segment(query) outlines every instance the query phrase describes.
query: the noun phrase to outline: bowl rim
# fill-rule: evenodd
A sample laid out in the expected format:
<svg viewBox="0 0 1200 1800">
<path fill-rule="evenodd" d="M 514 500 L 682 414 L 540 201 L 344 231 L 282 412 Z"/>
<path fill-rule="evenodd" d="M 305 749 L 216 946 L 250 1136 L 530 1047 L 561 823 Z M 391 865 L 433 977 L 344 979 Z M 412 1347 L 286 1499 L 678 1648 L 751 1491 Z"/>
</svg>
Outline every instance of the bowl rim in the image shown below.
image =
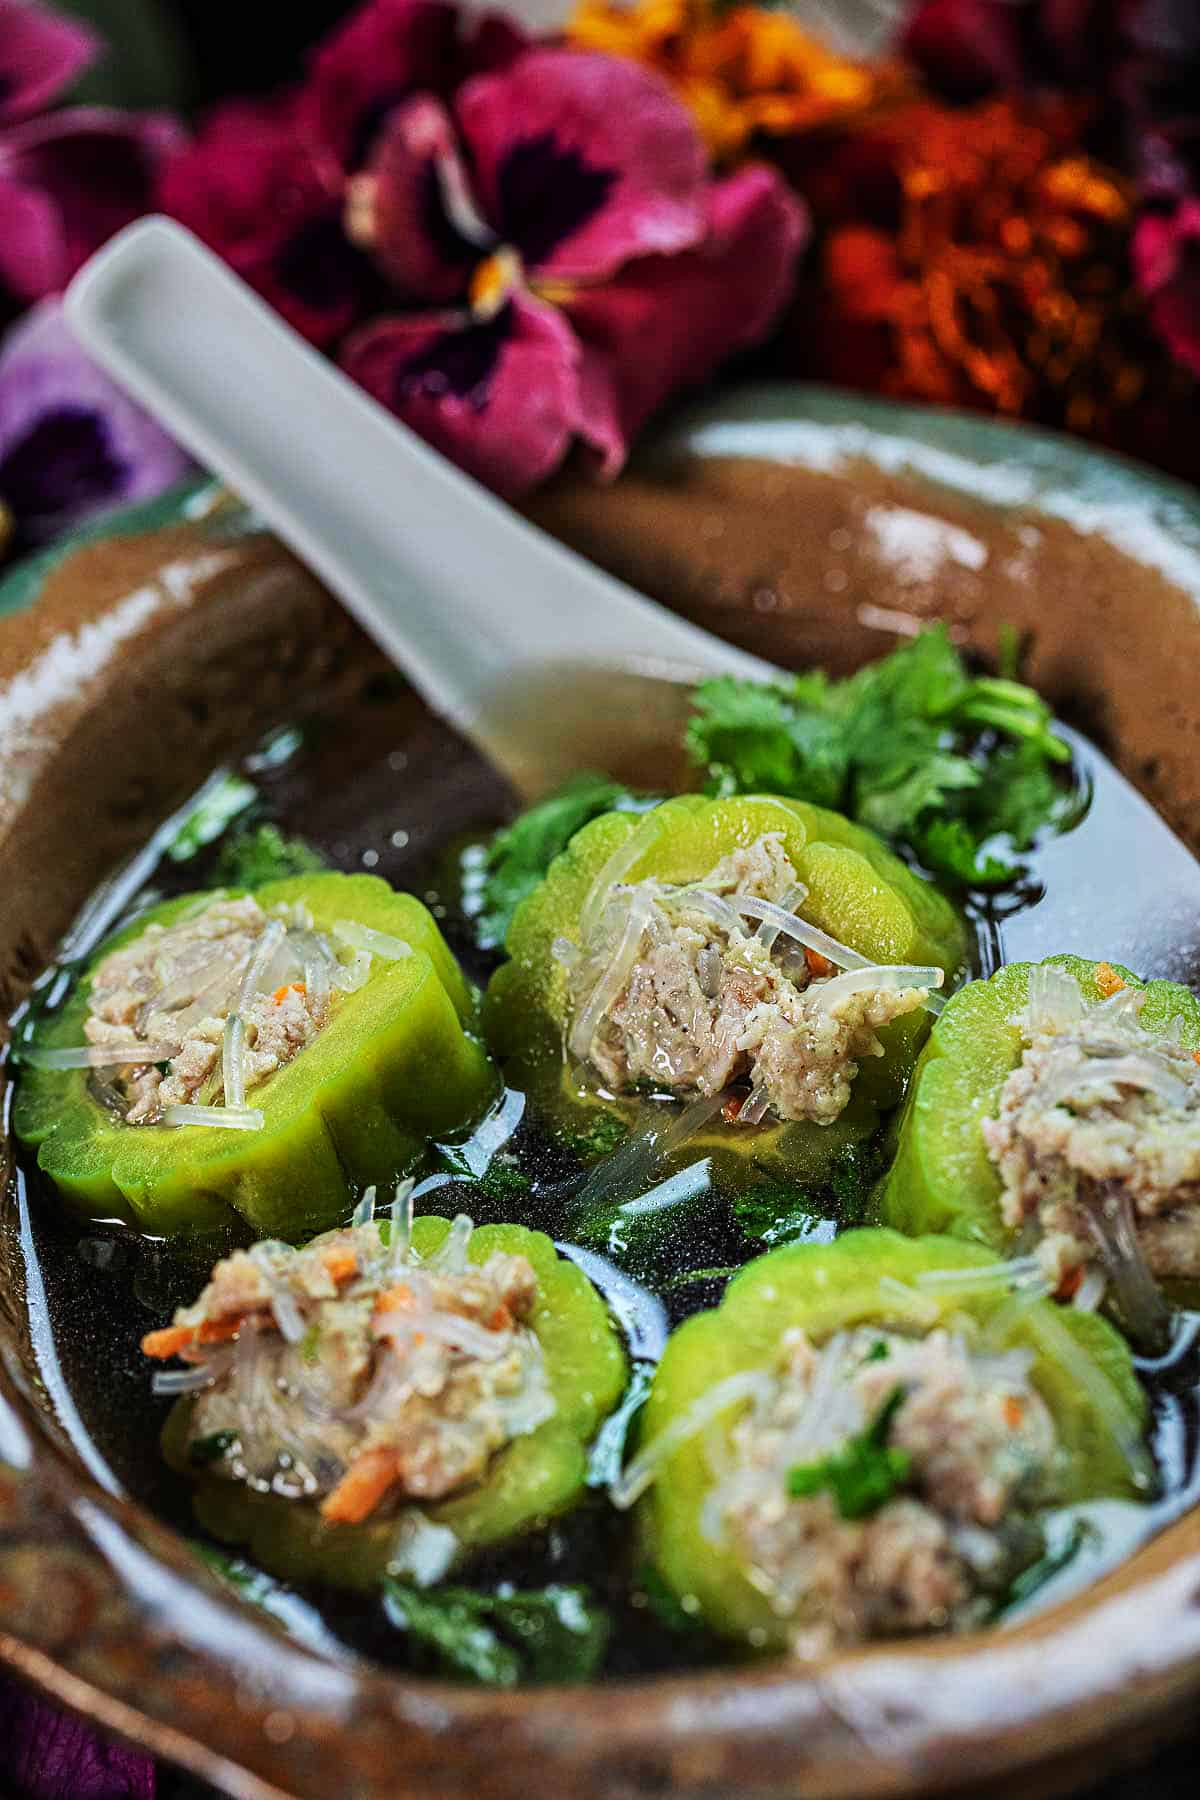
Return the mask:
<svg viewBox="0 0 1200 1800">
<path fill-rule="evenodd" d="M 1200 1508 L 1178 1520 L 1087 1590 L 1007 1631 L 863 1650 L 801 1672 L 784 1662 L 594 1684 L 500 1692 L 401 1677 L 373 1667 L 331 1663 L 285 1639 L 199 1567 L 181 1536 L 134 1503 L 108 1494 L 48 1434 L 17 1367 L 0 1366 L 0 1545 L 50 1550 L 90 1595 L 108 1593 L 112 1620 L 48 1645 L 0 1592 L 0 1662 L 56 1702 L 237 1796 L 324 1794 L 340 1777 L 354 1794 L 515 1796 L 534 1767 L 583 1796 L 746 1792 L 837 1797 L 945 1792 L 1025 1777 L 1054 1786 L 1058 1771 L 1103 1747 L 1182 1729 L 1200 1683 Z M 729 455 L 783 455 L 834 472 L 857 459 L 991 506 L 1015 506 L 1064 518 L 1165 574 L 1200 606 L 1200 494 L 1137 465 L 1028 427 L 780 383 L 738 390 L 680 416 L 645 453 L 650 461 L 722 440 Z M 18 666 L 41 642 L 35 599 L 45 581 L 80 545 L 197 518 L 211 506 L 216 486 L 201 476 L 151 504 L 122 510 L 20 567 L 0 585 L 0 613 Z M 115 1655 L 125 1637 L 170 1666 L 165 1685 L 145 1691 L 146 1658 Z M 249 1689 L 230 1658 L 231 1641 L 266 1671 Z M 203 1628 L 171 1613 L 174 1599 L 201 1614 Z"/>
</svg>

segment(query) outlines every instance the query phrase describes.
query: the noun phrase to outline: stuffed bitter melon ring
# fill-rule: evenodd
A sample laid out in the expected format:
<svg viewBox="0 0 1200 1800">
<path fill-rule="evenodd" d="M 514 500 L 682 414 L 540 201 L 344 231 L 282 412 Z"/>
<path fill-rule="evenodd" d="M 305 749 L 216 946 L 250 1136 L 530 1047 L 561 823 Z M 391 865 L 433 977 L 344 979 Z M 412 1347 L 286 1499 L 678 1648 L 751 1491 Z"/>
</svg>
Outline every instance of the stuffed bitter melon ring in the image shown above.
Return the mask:
<svg viewBox="0 0 1200 1800">
<path fill-rule="evenodd" d="M 1149 1275 L 1174 1284 L 1200 1281 L 1200 1000 L 1179 984 L 1157 980 L 1144 985 L 1127 971 L 1063 955 L 1040 965 L 1014 964 L 960 991 L 945 1008 L 921 1056 L 901 1122 L 896 1159 L 877 1195 L 882 1221 L 909 1232 L 946 1231 L 1006 1250 L 1028 1250 L 1051 1285 L 1071 1294 L 1083 1280 L 1093 1304 L 1111 1282 L 1127 1326 L 1141 1335 L 1151 1303 Z"/>
<path fill-rule="evenodd" d="M 678 1599 L 717 1631 L 757 1646 L 814 1655 L 871 1637 L 981 1623 L 1012 1577 L 1040 1553 L 1039 1510 L 1096 1496 L 1141 1497 L 1153 1478 L 1144 1446 L 1145 1405 L 1125 1343 L 1105 1319 L 1014 1295 L 990 1252 L 950 1238 L 912 1239 L 877 1229 L 852 1231 L 830 1244 L 788 1246 L 756 1260 L 731 1282 L 720 1307 L 687 1320 L 670 1338 L 645 1409 L 639 1451 L 616 1498 L 637 1502 L 647 1555 Z"/>
<path fill-rule="evenodd" d="M 268 1243 L 221 1263 L 200 1301 L 144 1342 L 149 1355 L 184 1355 L 189 1367 L 158 1378 L 159 1391 L 197 1390 L 172 1410 L 163 1439 L 166 1458 L 193 1480 L 196 1517 L 217 1539 L 249 1547 L 262 1566 L 285 1578 L 369 1589 L 392 1567 L 430 1581 L 480 1550 L 516 1538 L 568 1510 L 585 1488 L 588 1443 L 624 1389 L 628 1365 L 604 1303 L 580 1269 L 558 1255 L 549 1237 L 513 1224 L 471 1229 L 470 1220 L 421 1217 L 410 1226 L 366 1223 L 319 1238 L 299 1253 Z"/>
<path fill-rule="evenodd" d="M 251 894 L 190 895 L 157 906 L 104 945 L 89 962 L 62 1009 L 39 1024 L 16 1095 L 14 1128 L 68 1202 L 91 1217 L 120 1216 L 155 1234 L 217 1228 L 239 1212 L 261 1231 L 299 1238 L 345 1217 L 360 1186 L 392 1182 L 412 1165 L 427 1139 L 473 1121 L 496 1089 L 487 1055 L 470 1033 L 475 1010 L 471 993 L 427 909 L 374 876 L 323 873 L 271 882 Z"/>
<path fill-rule="evenodd" d="M 873 1128 L 880 1109 L 896 1104 L 930 1020 L 924 1006 L 930 988 L 954 980 L 964 958 L 963 924 L 947 900 L 901 864 L 871 833 L 839 816 L 798 801 L 759 797 L 713 801 L 685 795 L 642 816 L 608 813 L 579 832 L 514 918 L 507 942 L 510 960 L 494 975 L 484 1008 L 487 1036 L 515 1083 L 527 1086 L 561 1123 L 586 1130 L 586 1104 L 650 1089 L 689 1098 L 738 1092 L 743 1126 L 766 1120 L 766 1130 L 754 1134 L 756 1156 L 781 1151 L 793 1172 Z"/>
</svg>

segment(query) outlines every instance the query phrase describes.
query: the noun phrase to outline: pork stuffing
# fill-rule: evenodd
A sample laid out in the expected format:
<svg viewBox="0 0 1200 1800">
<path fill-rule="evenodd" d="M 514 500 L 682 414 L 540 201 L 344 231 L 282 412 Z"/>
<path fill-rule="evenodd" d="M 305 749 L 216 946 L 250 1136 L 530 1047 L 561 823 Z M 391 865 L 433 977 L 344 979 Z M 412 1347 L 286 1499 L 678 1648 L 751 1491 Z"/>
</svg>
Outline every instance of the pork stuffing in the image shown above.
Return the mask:
<svg viewBox="0 0 1200 1800">
<path fill-rule="evenodd" d="M 878 967 L 843 975 L 821 951 L 804 947 L 774 920 L 746 919 L 738 904 L 744 897 L 790 907 L 804 896 L 779 834 L 767 834 L 723 859 L 699 884 L 670 887 L 652 880 L 611 888 L 594 929 L 569 962 L 570 1049 L 614 1093 L 642 1088 L 713 1097 L 734 1083 L 750 1083 L 754 1117 L 769 1111 L 780 1119 L 830 1123 L 844 1111 L 862 1057 L 884 1055 L 877 1029 L 925 1004 L 929 986 L 890 985 L 887 971 Z M 927 971 L 929 985 L 941 972 Z"/>
<path fill-rule="evenodd" d="M 324 1234 L 301 1251 L 270 1241 L 220 1261 L 197 1303 L 176 1313 L 174 1325 L 149 1336 L 142 1347 L 153 1357 L 177 1356 L 196 1367 L 199 1382 L 189 1427 L 193 1458 L 258 1491 L 318 1499 L 326 1519 L 353 1524 L 406 1499 L 433 1502 L 480 1480 L 498 1450 L 545 1421 L 554 1411 L 540 1343 L 530 1324 L 537 1298 L 537 1277 L 525 1256 L 495 1252 L 479 1265 L 467 1259 L 471 1220 L 459 1217 L 439 1251 L 423 1261 L 401 1244 L 392 1252 L 373 1223 Z"/>
<path fill-rule="evenodd" d="M 983 1353 L 957 1333 L 939 1329 L 922 1338 L 862 1328 L 838 1334 L 818 1349 L 801 1330 L 787 1333 L 780 1360 L 752 1407 L 736 1424 L 706 1511 L 709 1533 L 727 1544 L 788 1628 L 793 1654 L 808 1659 L 881 1636 L 970 1627 L 976 1624 L 1041 1545 L 1030 1511 L 1052 1493 L 1057 1445 L 1053 1420 L 1029 1378 L 1028 1352 Z M 885 1493 L 861 1512 L 854 1504 L 855 1445 L 873 1432 L 893 1471 Z M 852 1485 L 823 1477 L 831 1465 Z"/>
<path fill-rule="evenodd" d="M 1122 1269 L 1136 1256 L 1159 1278 L 1200 1279 L 1200 1065 L 1173 1033 L 1154 1034 L 1139 1023 L 1144 994 L 1124 987 L 1102 1003 L 1087 1006 L 1074 980 L 1062 970 L 1034 969 L 1029 1007 L 1020 1022 L 1025 1044 L 1021 1062 L 1003 1085 L 997 1117 L 983 1120 L 983 1136 L 1002 1183 L 1002 1217 L 1012 1229 L 1036 1232 L 1038 1256 L 1052 1285 L 1071 1284 L 1090 1265 L 1120 1281 Z"/>
<path fill-rule="evenodd" d="M 151 923 L 137 939 L 103 959 L 93 978 L 85 1036 L 89 1046 L 122 1048 L 133 1038 L 158 1055 L 114 1067 L 109 1087 L 131 1125 L 157 1122 L 169 1106 L 223 1099 L 222 1046 L 227 1016 L 238 1005 L 244 1029 L 244 1086 L 251 1089 L 292 1059 L 314 1039 L 330 1015 L 329 982 L 305 981 L 304 941 L 315 937 L 302 909 L 290 908 L 268 915 L 253 897 L 217 900 L 172 927 Z M 336 966 L 328 945 L 323 960 L 325 968 Z M 253 991 L 238 1000 L 249 974 Z"/>
</svg>

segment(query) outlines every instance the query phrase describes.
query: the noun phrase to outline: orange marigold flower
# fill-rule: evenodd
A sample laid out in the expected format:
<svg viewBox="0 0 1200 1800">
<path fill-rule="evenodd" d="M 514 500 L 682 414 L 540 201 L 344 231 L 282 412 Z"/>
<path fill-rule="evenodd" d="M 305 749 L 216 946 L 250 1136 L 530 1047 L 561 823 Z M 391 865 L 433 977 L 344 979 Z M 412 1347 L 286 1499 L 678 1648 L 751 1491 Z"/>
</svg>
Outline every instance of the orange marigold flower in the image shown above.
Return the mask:
<svg viewBox="0 0 1200 1800">
<path fill-rule="evenodd" d="M 715 161 L 725 161 L 743 152 L 755 136 L 790 137 L 824 126 L 845 124 L 865 115 L 881 101 L 902 90 L 903 80 L 894 64 L 865 66 L 834 52 L 805 32 L 787 13 L 742 4 L 718 11 L 706 0 L 638 0 L 631 6 L 616 0 L 580 0 L 567 34 L 578 46 L 633 58 L 663 74 L 693 113 Z"/>
<path fill-rule="evenodd" d="M 846 140 L 853 171 L 824 220 L 823 278 L 828 340 L 836 341 L 840 323 L 877 332 L 877 384 L 890 393 L 1045 418 L 1081 430 L 1099 430 L 1137 398 L 1143 387 L 1144 327 L 1127 268 L 1133 197 L 1127 182 L 1079 150 L 1085 115 L 1075 104 L 1036 105 L 1004 98 L 954 110 L 935 102 L 910 103 Z M 863 220 L 861 169 L 870 164 L 887 172 L 885 204 Z"/>
</svg>

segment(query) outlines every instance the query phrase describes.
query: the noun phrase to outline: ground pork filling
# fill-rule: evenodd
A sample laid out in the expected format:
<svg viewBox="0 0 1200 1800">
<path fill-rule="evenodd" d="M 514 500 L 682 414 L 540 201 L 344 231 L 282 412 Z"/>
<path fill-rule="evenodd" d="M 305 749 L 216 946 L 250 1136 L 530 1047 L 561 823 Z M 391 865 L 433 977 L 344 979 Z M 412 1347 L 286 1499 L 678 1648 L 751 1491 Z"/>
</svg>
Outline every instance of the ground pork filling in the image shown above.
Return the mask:
<svg viewBox="0 0 1200 1800">
<path fill-rule="evenodd" d="M 778 1365 L 731 1434 L 709 1438 L 709 1455 L 718 1478 L 705 1507 L 704 1525 L 711 1538 L 731 1546 L 749 1577 L 788 1626 L 793 1653 L 806 1659 L 881 1636 L 971 1627 L 985 1617 L 1017 1572 L 1039 1553 L 1042 1541 L 1032 1511 L 1053 1496 L 1058 1441 L 1051 1416 L 1029 1378 L 1030 1355 L 1018 1350 L 985 1354 L 957 1331 L 937 1330 L 922 1338 L 862 1327 L 815 1347 L 801 1330 L 786 1334 Z M 867 1436 L 890 1462 L 891 1473 L 864 1504 L 860 1447 Z M 843 1476 L 824 1479 L 831 1464 Z"/>
<path fill-rule="evenodd" d="M 876 1032 L 890 1021 L 924 1006 L 941 970 L 910 970 L 915 985 L 901 985 L 887 967 L 857 967 L 864 960 L 846 951 L 851 971 L 843 976 L 832 958 L 796 939 L 778 921 L 738 909 L 741 900 L 770 902 L 803 927 L 792 909 L 805 895 L 779 834 L 768 834 L 723 859 L 701 882 L 672 887 L 652 880 L 612 887 L 598 906 L 595 923 L 582 944 L 556 947 L 568 965 L 569 1052 L 615 1094 L 643 1088 L 709 1097 L 748 1081 L 751 1095 L 742 1122 L 755 1122 L 769 1111 L 778 1119 L 832 1122 L 846 1107 L 861 1058 L 885 1054 Z"/>
<path fill-rule="evenodd" d="M 196 1391 L 189 1428 L 192 1462 L 262 1492 L 319 1499 L 324 1516 L 352 1524 L 408 1500 L 435 1501 L 481 1479 L 497 1451 L 547 1420 L 555 1411 L 539 1340 L 530 1325 L 537 1297 L 536 1274 L 526 1257 L 496 1252 L 480 1265 L 468 1260 L 471 1220 L 461 1216 L 436 1254 L 422 1260 L 402 1245 L 393 1253 L 374 1222 L 328 1233 L 300 1251 L 269 1241 L 220 1262 L 196 1304 L 176 1313 L 175 1324 L 143 1341 L 147 1355 L 181 1357 L 190 1369 L 157 1377 L 159 1391 Z"/>
<path fill-rule="evenodd" d="M 1021 1063 L 1002 1087 L 998 1116 L 981 1124 L 986 1146 L 1003 1184 L 1001 1202 L 1005 1224 L 1035 1236 L 1037 1256 L 1051 1285 L 1068 1291 L 1084 1277 L 1089 1291 L 1098 1295 L 1111 1280 L 1123 1312 L 1146 1310 L 1140 1291 L 1152 1277 L 1200 1279 L 1200 1065 L 1172 1031 L 1155 1035 L 1138 1022 L 1145 995 L 1123 986 L 1099 1004 L 1087 1005 L 1075 981 L 1063 970 L 1041 967 L 1032 972 L 1029 1005 L 1020 1022 L 1025 1047 Z"/>
<path fill-rule="evenodd" d="M 89 1050 L 119 1052 L 133 1040 L 149 1052 L 143 1061 L 114 1062 L 92 1076 L 100 1095 L 134 1125 L 153 1124 L 177 1106 L 244 1107 L 245 1093 L 293 1059 L 314 1040 L 330 1016 L 332 994 L 361 982 L 364 951 L 346 961 L 347 947 L 314 930 L 312 917 L 303 906 L 276 907 L 266 912 L 253 897 L 216 900 L 172 927 L 151 923 L 136 940 L 106 957 L 93 977 L 85 1036 Z"/>
</svg>

